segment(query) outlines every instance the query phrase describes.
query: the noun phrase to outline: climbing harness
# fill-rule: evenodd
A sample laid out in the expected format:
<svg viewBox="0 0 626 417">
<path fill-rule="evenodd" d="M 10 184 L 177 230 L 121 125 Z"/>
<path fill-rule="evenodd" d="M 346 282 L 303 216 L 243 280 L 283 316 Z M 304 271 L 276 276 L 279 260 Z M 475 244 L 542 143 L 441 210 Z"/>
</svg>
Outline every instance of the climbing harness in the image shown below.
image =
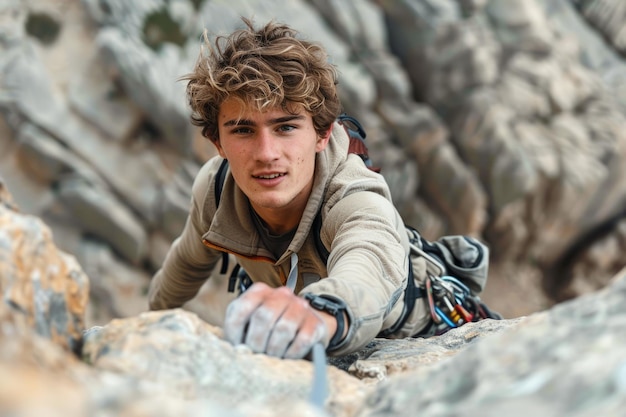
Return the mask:
<svg viewBox="0 0 626 417">
<path fill-rule="evenodd" d="M 418 297 L 425 297 L 432 321 L 412 337 L 428 337 L 442 334 L 467 323 L 489 318 L 498 320 L 503 319 L 501 315 L 489 309 L 481 300 L 476 291 L 472 291 L 468 284 L 473 284 L 482 289 L 482 283 L 471 276 L 463 273 L 472 270 L 471 266 L 478 266 L 483 262 L 482 254 L 478 255 L 472 265 L 465 265 L 465 268 L 460 268 L 444 256 L 441 251 L 436 245 L 422 238 L 414 228 L 406 226 L 410 233 L 409 239 L 412 253 L 426 260 L 426 277 L 424 283 L 418 286 Z M 475 242 L 471 238 L 463 237 L 463 242 L 472 246 Z M 451 270 L 457 273 L 458 277 L 451 276 Z"/>
</svg>

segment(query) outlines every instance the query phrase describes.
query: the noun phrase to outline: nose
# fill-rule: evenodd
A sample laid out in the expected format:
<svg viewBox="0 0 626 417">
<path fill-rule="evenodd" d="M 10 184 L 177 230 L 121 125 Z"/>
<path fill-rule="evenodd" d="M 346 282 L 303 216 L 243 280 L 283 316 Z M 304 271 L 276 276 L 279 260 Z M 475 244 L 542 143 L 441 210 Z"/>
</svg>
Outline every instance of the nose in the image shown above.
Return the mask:
<svg viewBox="0 0 626 417">
<path fill-rule="evenodd" d="M 270 129 L 260 129 L 257 136 L 256 145 L 255 155 L 258 160 L 264 162 L 269 162 L 278 159 L 280 154 L 279 149 L 279 145 L 278 140 Z"/>
</svg>

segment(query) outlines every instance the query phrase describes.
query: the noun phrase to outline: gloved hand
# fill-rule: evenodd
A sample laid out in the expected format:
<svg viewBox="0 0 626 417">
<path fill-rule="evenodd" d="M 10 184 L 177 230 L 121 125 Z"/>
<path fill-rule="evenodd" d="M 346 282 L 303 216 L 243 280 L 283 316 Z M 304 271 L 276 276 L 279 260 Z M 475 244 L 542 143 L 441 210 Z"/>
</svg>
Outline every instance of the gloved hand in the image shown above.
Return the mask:
<svg viewBox="0 0 626 417">
<path fill-rule="evenodd" d="M 227 308 L 224 326 L 225 338 L 233 344 L 246 344 L 255 352 L 283 358 L 299 359 L 305 357 L 311 350 L 315 343 L 320 342 L 326 347 L 336 327 L 336 320 L 332 315 L 313 309 L 307 301 L 291 292 L 287 287 L 272 288 L 263 283 L 255 283 L 239 297 L 231 302 Z"/>
</svg>

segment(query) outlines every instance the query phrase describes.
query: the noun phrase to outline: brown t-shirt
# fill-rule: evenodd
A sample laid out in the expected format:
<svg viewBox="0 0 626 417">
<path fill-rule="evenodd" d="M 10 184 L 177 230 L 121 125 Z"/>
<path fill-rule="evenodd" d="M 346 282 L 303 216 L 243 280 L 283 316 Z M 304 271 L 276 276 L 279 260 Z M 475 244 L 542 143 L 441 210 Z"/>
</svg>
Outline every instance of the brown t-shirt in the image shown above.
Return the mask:
<svg viewBox="0 0 626 417">
<path fill-rule="evenodd" d="M 260 236 L 260 238 L 263 244 L 273 255 L 275 259 L 279 259 L 289 246 L 296 232 L 297 227 L 281 235 L 276 235 L 272 234 L 261 217 L 256 213 L 252 207 L 250 207 L 250 212 L 255 226 Z"/>
</svg>

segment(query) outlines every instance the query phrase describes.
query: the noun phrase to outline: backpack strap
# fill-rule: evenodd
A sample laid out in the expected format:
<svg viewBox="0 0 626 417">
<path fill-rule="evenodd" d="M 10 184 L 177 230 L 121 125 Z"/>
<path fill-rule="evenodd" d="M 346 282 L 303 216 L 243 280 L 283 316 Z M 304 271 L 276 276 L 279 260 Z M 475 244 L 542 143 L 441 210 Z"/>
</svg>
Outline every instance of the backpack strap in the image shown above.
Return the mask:
<svg viewBox="0 0 626 417">
<path fill-rule="evenodd" d="M 343 113 L 338 116 L 337 121 L 345 130 L 349 137 L 349 143 L 348 154 L 352 153 L 358 155 L 369 169 L 378 173 L 381 171 L 380 167 L 374 167 L 370 158 L 369 155 L 368 149 L 365 143 L 366 133 L 360 122 L 355 118 L 344 113 Z"/>
<path fill-rule="evenodd" d="M 215 184 L 214 195 L 215 199 L 216 209 L 218 208 L 221 197 L 228 168 L 229 164 L 227 159 L 223 159 L 217 172 L 215 178 Z"/>
<path fill-rule="evenodd" d="M 424 296 L 424 291 L 415 284 L 413 268 L 409 253 L 408 266 L 408 271 L 407 284 L 404 293 L 404 304 L 402 312 L 397 321 L 389 328 L 381 332 L 378 337 L 384 338 L 396 332 L 405 324 L 414 308 L 416 300 Z"/>
<path fill-rule="evenodd" d="M 314 237 L 314 241 L 317 251 L 318 255 L 321 259 L 326 266 L 330 253 L 324 244 L 321 239 L 321 231 L 322 223 L 321 208 L 317 214 L 313 222 L 312 230 Z"/>
<path fill-rule="evenodd" d="M 227 159 L 223 159 L 217 172 L 215 178 L 214 196 L 215 198 L 216 212 L 220 201 L 229 164 Z M 227 272 L 229 263 L 229 258 L 228 253 L 222 251 L 222 263 L 220 271 L 221 274 L 225 274 Z M 235 277 L 238 271 L 233 270 Z M 229 285 L 229 291 L 230 289 L 230 283 Z"/>
<path fill-rule="evenodd" d="M 374 167 L 369 156 L 368 148 L 365 143 L 366 133 L 360 122 L 355 118 L 346 113 L 342 113 L 337 117 L 336 121 L 343 127 L 349 138 L 348 154 L 352 153 L 358 155 L 363 161 L 369 170 L 379 173 L 380 167 Z M 326 264 L 330 253 L 323 243 L 320 236 L 322 224 L 321 209 L 319 210 L 314 220 L 313 225 L 314 240 L 317 251 L 324 264 Z"/>
</svg>

